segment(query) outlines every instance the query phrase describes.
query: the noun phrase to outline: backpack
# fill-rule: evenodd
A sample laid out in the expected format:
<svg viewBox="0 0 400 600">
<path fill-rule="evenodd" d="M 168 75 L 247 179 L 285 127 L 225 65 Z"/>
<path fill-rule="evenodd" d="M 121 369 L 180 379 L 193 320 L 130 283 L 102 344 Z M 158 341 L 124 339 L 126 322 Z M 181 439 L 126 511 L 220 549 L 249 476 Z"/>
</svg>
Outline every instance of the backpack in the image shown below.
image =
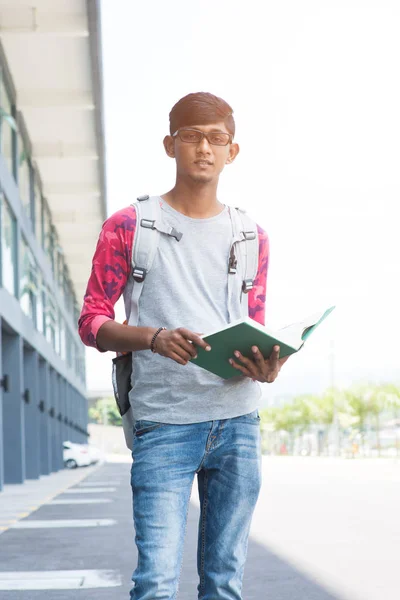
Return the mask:
<svg viewBox="0 0 400 600">
<path fill-rule="evenodd" d="M 139 302 L 141 293 L 145 284 L 146 275 L 151 269 L 158 247 L 160 235 L 167 235 L 179 242 L 183 234 L 164 222 L 160 205 L 159 197 L 150 197 L 146 195 L 137 198 L 137 202 L 132 203 L 136 211 L 136 228 L 133 241 L 131 263 L 132 269 L 128 280 L 125 307 L 128 325 L 137 326 L 139 319 Z M 228 314 L 229 312 L 229 300 L 233 295 L 240 294 L 242 316 L 248 316 L 248 292 L 252 289 L 258 268 L 258 235 L 256 223 L 240 208 L 229 207 L 233 235 L 228 267 Z M 132 369 L 132 352 L 117 355 L 112 362 L 112 380 L 115 399 L 121 416 L 125 439 L 128 448 L 132 449 L 133 437 L 134 417 L 129 397 L 129 393 L 132 387 L 131 383 Z"/>
</svg>

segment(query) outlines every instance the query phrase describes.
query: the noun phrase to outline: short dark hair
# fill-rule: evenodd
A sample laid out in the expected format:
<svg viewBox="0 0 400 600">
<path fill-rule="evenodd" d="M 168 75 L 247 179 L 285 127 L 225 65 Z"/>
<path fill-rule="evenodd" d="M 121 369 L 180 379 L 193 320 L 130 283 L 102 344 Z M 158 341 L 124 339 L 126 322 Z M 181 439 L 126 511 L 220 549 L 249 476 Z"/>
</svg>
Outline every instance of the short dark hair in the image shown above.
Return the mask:
<svg viewBox="0 0 400 600">
<path fill-rule="evenodd" d="M 169 115 L 170 127 L 170 134 L 172 135 L 180 128 L 195 125 L 207 125 L 218 122 L 224 122 L 229 133 L 233 136 L 235 135 L 235 123 L 233 115 L 233 110 L 226 101 L 210 93 L 202 92 L 191 93 L 180 99 L 173 107 Z"/>
</svg>

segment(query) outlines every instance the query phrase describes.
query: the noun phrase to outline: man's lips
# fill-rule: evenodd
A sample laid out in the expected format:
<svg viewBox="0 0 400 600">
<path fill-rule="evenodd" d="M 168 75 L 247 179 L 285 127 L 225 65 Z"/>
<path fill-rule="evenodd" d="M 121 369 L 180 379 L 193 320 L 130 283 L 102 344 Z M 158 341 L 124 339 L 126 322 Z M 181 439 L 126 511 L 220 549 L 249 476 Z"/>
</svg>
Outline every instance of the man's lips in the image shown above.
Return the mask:
<svg viewBox="0 0 400 600">
<path fill-rule="evenodd" d="M 197 160 L 196 159 L 195 164 L 206 165 L 212 165 L 213 163 L 209 161 L 205 160 Z"/>
</svg>

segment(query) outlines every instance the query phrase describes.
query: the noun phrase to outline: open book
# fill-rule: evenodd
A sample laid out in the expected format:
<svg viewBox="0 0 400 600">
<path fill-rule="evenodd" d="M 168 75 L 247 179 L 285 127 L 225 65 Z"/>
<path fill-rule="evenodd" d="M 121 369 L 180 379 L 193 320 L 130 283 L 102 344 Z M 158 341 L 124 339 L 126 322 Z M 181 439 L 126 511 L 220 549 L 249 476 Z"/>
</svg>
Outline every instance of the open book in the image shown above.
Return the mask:
<svg viewBox="0 0 400 600">
<path fill-rule="evenodd" d="M 272 331 L 247 317 L 229 324 L 221 329 L 202 336 L 211 346 L 211 351 L 206 351 L 198 347 L 198 355 L 196 359 L 192 359 L 193 363 L 225 379 L 240 375 L 240 372 L 229 364 L 229 359 L 234 357 L 234 351 L 238 349 L 244 357 L 253 358 L 252 346 L 257 346 L 265 358 L 269 357 L 275 344 L 280 346 L 280 358 L 290 355 L 298 351 L 304 344 L 311 334 L 332 311 L 334 306 L 322 312 L 316 313 L 300 322 L 292 324 L 276 331 Z"/>
</svg>

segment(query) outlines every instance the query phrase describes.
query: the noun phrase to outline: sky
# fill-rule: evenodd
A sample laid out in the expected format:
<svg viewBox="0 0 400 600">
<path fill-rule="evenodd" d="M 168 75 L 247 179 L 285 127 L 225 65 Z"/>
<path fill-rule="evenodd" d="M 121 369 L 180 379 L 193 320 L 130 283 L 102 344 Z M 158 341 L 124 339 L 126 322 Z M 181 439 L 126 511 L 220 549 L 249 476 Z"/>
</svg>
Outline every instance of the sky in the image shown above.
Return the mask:
<svg viewBox="0 0 400 600">
<path fill-rule="evenodd" d="M 189 92 L 208 91 L 224 98 L 234 109 L 240 154 L 221 174 L 218 197 L 222 203 L 243 207 L 268 233 L 271 249 L 266 308 L 266 323 L 275 329 L 333 305 L 337 308 L 312 336 L 304 348 L 287 362 L 275 383 L 263 385 L 266 403 L 302 393 L 319 393 L 332 384 L 343 387 L 359 381 L 400 381 L 400 288 L 399 200 L 400 130 L 400 4 L 395 0 L 305 0 L 253 1 L 204 0 L 200 3 L 181 0 L 134 2 L 127 0 L 102 0 L 103 48 L 108 215 L 126 206 L 142 194 L 158 195 L 170 190 L 175 180 L 175 163 L 165 155 L 162 140 L 168 132 L 168 113 L 177 100 Z M 87 379 L 89 391 L 110 389 L 111 352 L 101 356 L 91 348 L 87 352 Z"/>
</svg>

